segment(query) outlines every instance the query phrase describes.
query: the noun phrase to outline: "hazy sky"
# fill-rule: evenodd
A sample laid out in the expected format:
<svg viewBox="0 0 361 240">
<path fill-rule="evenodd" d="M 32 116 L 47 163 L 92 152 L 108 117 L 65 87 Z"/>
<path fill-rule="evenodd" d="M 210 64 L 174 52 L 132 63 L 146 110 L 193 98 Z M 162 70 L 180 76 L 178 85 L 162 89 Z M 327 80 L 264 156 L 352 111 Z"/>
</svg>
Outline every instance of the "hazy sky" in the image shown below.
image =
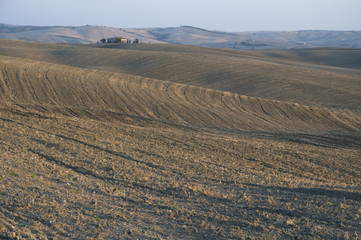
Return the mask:
<svg viewBox="0 0 361 240">
<path fill-rule="evenodd" d="M 361 0 L 237 0 L 106 0 L 0 0 L 0 23 L 24 25 L 40 25 L 44 26 L 61 25 L 79 26 L 88 24 L 115 27 L 174 27 L 182 25 L 189 25 L 214 30 L 234 31 L 267 30 L 361 30 Z"/>
</svg>

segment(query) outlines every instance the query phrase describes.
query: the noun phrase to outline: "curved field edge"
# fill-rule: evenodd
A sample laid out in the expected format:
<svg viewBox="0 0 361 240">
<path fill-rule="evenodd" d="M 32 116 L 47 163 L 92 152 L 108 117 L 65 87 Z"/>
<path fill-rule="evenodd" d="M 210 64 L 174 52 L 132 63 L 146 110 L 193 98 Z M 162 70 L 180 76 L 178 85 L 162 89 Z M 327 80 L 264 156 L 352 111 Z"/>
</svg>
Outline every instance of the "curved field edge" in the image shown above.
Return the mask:
<svg viewBox="0 0 361 240">
<path fill-rule="evenodd" d="M 131 75 L 78 68 L 61 65 L 10 57 L 0 56 L 0 100 L 3 106 L 21 106 L 52 114 L 63 114 L 72 116 L 111 119 L 133 117 L 176 124 L 222 129 L 267 131 L 280 132 L 316 132 L 345 130 L 350 131 L 359 131 L 361 127 L 361 114 L 355 111 L 305 106 L 287 102 L 250 97 L 228 92 L 192 86 Z"/>
<path fill-rule="evenodd" d="M 283 58 L 272 57 L 253 51 L 227 50 L 178 45 L 148 44 L 121 45 L 117 44 L 113 45 L 79 45 L 51 44 L 5 40 L 0 40 L 0 55 L 24 58 L 75 67 L 93 69 L 112 72 L 123 73 L 172 82 L 220 90 L 253 97 L 271 99 L 281 101 L 296 102 L 303 105 L 326 107 L 356 109 L 360 110 L 361 94 L 361 86 L 360 71 L 308 63 L 294 57 Z M 334 60 L 343 63 L 346 55 L 339 51 L 327 50 Z M 359 52 L 353 56 L 349 56 L 350 60 L 357 62 Z M 317 57 L 319 53 L 315 53 L 309 60 Z M 288 54 L 284 51 L 276 52 L 282 55 Z"/>
</svg>

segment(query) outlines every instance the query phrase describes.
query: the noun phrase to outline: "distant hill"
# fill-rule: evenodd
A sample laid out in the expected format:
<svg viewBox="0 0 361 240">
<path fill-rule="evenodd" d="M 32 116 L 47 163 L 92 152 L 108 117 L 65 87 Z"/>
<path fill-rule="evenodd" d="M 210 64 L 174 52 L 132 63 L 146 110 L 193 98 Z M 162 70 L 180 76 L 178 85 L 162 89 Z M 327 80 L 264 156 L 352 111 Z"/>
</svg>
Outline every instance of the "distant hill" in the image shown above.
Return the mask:
<svg viewBox="0 0 361 240">
<path fill-rule="evenodd" d="M 233 33 L 218 31 L 212 31 L 190 26 L 186 26 L 163 28 L 113 28 L 102 26 L 41 26 L 21 26 L 5 24 L 0 24 L 0 38 L 5 39 L 60 43 L 85 44 L 90 44 L 97 43 L 101 38 L 121 37 L 131 39 L 138 39 L 144 43 L 171 43 L 221 48 L 242 49 L 264 49 L 275 48 L 279 49 L 329 47 L 356 48 L 361 48 L 361 31 L 333 31 L 317 30 L 295 31 L 267 31 L 241 32 Z"/>
</svg>

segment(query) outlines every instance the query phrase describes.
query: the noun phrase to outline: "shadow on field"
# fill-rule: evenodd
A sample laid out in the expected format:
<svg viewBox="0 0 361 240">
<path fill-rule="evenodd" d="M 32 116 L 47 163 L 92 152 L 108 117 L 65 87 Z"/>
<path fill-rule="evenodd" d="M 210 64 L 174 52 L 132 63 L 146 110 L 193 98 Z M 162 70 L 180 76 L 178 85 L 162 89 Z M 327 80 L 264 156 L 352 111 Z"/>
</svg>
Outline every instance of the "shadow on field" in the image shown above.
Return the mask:
<svg viewBox="0 0 361 240">
<path fill-rule="evenodd" d="M 93 148 L 98 150 L 103 151 L 121 158 L 143 164 L 151 168 L 159 169 L 164 170 L 164 167 L 150 163 L 135 159 L 123 153 L 113 151 L 109 149 L 107 149 L 91 144 L 85 142 L 80 140 L 65 136 L 60 134 L 56 134 L 55 136 L 68 140 L 85 145 L 85 146 Z"/>
<path fill-rule="evenodd" d="M 45 159 L 50 162 L 55 163 L 55 164 L 72 170 L 78 173 L 96 178 L 102 180 L 106 180 L 111 181 L 115 180 L 112 178 L 104 177 L 97 174 L 93 172 L 88 170 L 81 167 L 74 166 L 63 162 L 49 155 L 44 154 L 39 151 L 33 149 L 29 149 L 27 150 Z"/>
<path fill-rule="evenodd" d="M 29 147 L 28 151 L 33 152 L 31 153 L 35 154 L 49 162 L 53 163 L 59 166 L 66 167 L 64 168 L 70 169 L 77 173 L 90 177 L 96 178 L 96 179 L 113 183 L 121 184 L 123 187 L 145 189 L 152 192 L 156 192 L 162 194 L 174 195 L 173 194 L 173 189 L 159 189 L 136 182 L 136 181 L 132 182 L 124 179 L 120 179 L 106 176 L 103 176 L 92 171 L 86 169 L 82 167 L 77 166 L 66 163 L 50 155 L 46 154 L 43 153 L 38 150 L 30 149 Z M 131 202 L 132 200 L 127 199 Z"/>
<path fill-rule="evenodd" d="M 8 119 L 0 117 L 0 120 L 13 123 L 17 123 L 15 121 Z"/>
<path fill-rule="evenodd" d="M 300 194 L 312 195 L 321 196 L 326 196 L 331 198 L 335 198 L 351 200 L 360 201 L 361 203 L 361 193 L 344 191 L 339 190 L 335 190 L 320 188 L 292 188 L 288 187 L 270 186 L 266 186 L 248 183 L 244 185 L 247 185 L 253 187 L 261 188 L 267 190 L 271 190 Z"/>
<path fill-rule="evenodd" d="M 354 132 L 347 131 L 343 132 L 325 133 L 317 133 L 313 134 L 305 133 L 297 133 L 275 132 L 249 131 L 235 131 L 243 135 L 244 135 L 261 139 L 268 139 L 272 140 L 281 141 L 294 142 L 294 143 L 310 145 L 318 147 L 334 148 L 338 148 L 357 149 L 357 150 L 361 149 L 361 143 L 360 139 L 361 137 L 361 133 L 356 131 Z"/>
</svg>

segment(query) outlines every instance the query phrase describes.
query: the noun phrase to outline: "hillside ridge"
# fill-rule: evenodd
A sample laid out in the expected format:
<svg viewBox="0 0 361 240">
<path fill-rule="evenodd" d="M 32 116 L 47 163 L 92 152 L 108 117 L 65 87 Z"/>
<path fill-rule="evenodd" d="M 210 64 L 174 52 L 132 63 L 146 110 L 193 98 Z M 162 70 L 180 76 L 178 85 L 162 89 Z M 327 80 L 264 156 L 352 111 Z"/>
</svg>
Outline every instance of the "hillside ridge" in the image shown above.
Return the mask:
<svg viewBox="0 0 361 240">
<path fill-rule="evenodd" d="M 210 30 L 189 26 L 185 26 L 161 28 L 116 28 L 101 26 L 85 25 L 87 26 L 23 26 L 4 24 L 0 24 L 0 38 L 7 39 L 45 42 L 86 44 L 99 42 L 101 38 L 123 37 L 131 40 L 138 39 L 144 43 L 170 43 L 234 49 L 267 49 L 274 48 L 278 49 L 328 47 L 361 48 L 361 44 L 359 40 L 361 36 L 361 31 L 338 31 L 316 30 L 288 31 L 258 31 L 236 32 L 229 32 Z"/>
<path fill-rule="evenodd" d="M 111 118 L 115 116 L 129 116 L 186 125 L 224 129 L 296 132 L 329 131 L 338 130 L 357 131 L 361 129 L 361 116 L 356 111 L 311 107 L 285 102 L 244 96 L 233 93 L 187 85 L 123 74 L 77 68 L 61 65 L 2 56 L 0 61 L 1 101 L 10 104 L 14 104 L 41 109 L 50 113 L 60 113 L 79 117 L 86 116 L 91 117 L 100 116 L 104 119 Z"/>
<path fill-rule="evenodd" d="M 30 42 L 7 40 L 0 40 L 0 55 L 18 57 L 82 68 L 93 69 L 118 73 L 125 73 L 142 77 L 169 81 L 189 85 L 214 89 L 254 97 L 299 103 L 303 105 L 325 107 L 360 109 L 361 95 L 361 87 L 360 70 L 344 68 L 342 66 L 351 50 L 321 50 L 316 54 L 333 56 L 324 62 L 312 56 L 306 55 L 308 61 L 298 61 L 298 57 L 308 53 L 303 51 L 295 52 L 282 50 L 262 52 L 219 49 L 180 45 L 147 44 L 129 45 L 125 47 L 118 45 L 113 45 L 105 47 L 101 47 L 90 45 L 74 45 Z M 352 50 L 352 59 L 347 60 L 349 64 L 356 64 L 361 55 L 361 50 Z M 311 63 L 314 59 L 321 61 L 322 65 Z M 336 67 L 327 65 L 331 60 Z M 277 54 L 277 58 L 267 54 Z"/>
</svg>

